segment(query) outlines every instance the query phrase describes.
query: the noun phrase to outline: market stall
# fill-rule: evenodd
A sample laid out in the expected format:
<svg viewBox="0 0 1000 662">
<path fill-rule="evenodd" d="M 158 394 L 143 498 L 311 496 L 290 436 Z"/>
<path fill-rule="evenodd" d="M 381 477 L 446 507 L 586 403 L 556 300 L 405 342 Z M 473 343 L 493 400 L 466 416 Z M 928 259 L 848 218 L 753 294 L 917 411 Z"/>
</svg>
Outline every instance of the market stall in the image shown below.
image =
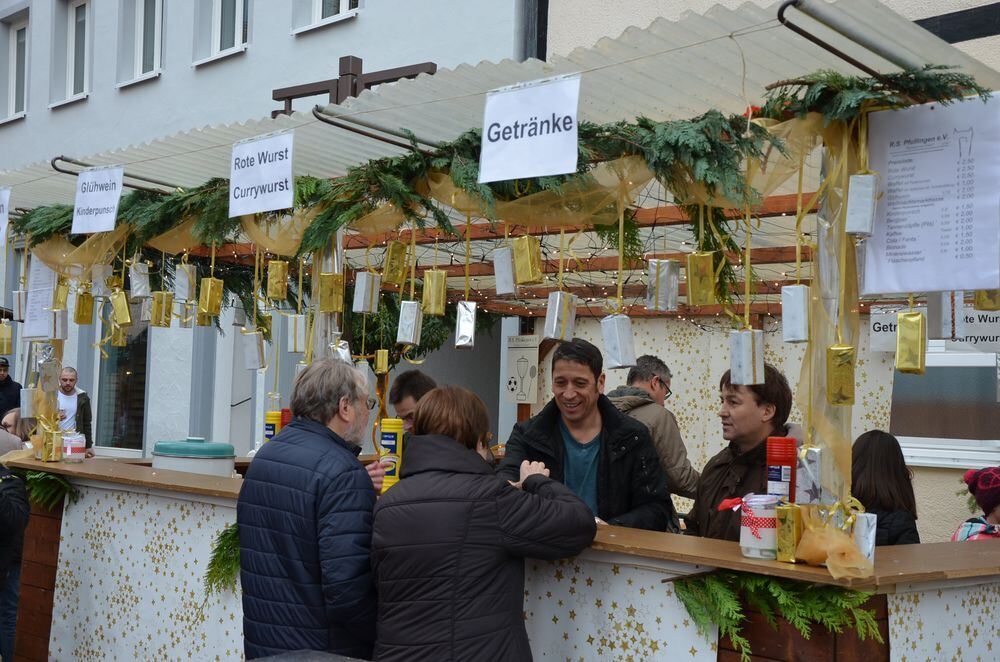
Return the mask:
<svg viewBox="0 0 1000 662">
<path fill-rule="evenodd" d="M 866 77 L 789 65 L 789 73 L 748 92 L 745 72 L 723 109 L 696 104 L 690 113 L 589 119 L 559 115 L 559 127 L 574 129 L 569 169 L 488 177 L 483 173 L 491 127 L 464 126 L 441 138 L 419 122 L 406 131 L 380 130 L 389 154 L 355 164 L 334 179 L 293 168 L 290 154 L 310 151 L 292 117 L 232 145 L 231 176 L 118 195 L 103 225 L 83 222 L 78 205 L 41 204 L 13 216 L 12 227 L 28 248 L 14 309 L 31 377 L 22 396 L 22 415 L 36 419 L 35 460 L 15 460 L 12 467 L 67 477 L 69 498 L 62 507 L 56 563 L 47 655 L 152 657 L 179 650 L 236 657 L 242 651 L 238 591 L 218 590 L 234 578 L 233 522 L 240 478 L 210 478 L 101 459 L 66 465 L 82 452 L 59 431 L 55 391 L 69 324 L 97 327 L 98 351 L 125 346 L 135 320 L 179 332 L 215 324 L 226 306 L 244 314 L 238 364 L 273 383 L 266 410 L 282 407 L 278 364 L 291 358 L 297 370 L 324 356 L 354 362 L 378 375 L 379 418 L 385 417 L 389 370 L 438 350 L 453 332 L 456 349 L 474 350 L 477 335 L 500 314 L 538 318 L 537 335 L 551 343 L 587 333 L 602 344 L 608 368 L 628 368 L 636 360 L 636 319 L 687 321 L 724 338 L 704 365 L 731 369 L 734 384 L 760 384 L 767 351 L 797 357 L 796 405 L 807 438 L 793 453 L 800 489 L 788 489 L 781 517 L 801 524 L 777 532 L 766 552 L 785 561 L 749 560 L 731 543 L 606 528 L 585 555 L 559 564 L 528 563 L 525 610 L 533 648 L 539 658 L 684 655 L 707 660 L 728 647 L 745 655 L 751 646 L 711 596 L 723 590 L 733 601 L 771 580 L 721 586 L 723 570 L 834 587 L 826 598 L 856 638 L 887 642 L 892 656 L 917 655 L 976 627 L 970 603 L 989 607 L 997 602 L 1000 562 L 992 549 L 932 545 L 871 553 L 871 533 L 859 535 L 867 515 L 850 494 L 854 404 L 885 409 L 884 382 L 867 390 L 859 315 L 876 300 L 897 306 L 899 332 L 891 366 L 902 373 L 923 373 L 927 336 L 956 339 L 964 305 L 988 312 L 1000 308 L 1000 258 L 989 185 L 997 170 L 991 156 L 970 156 L 971 138 L 959 129 L 996 106 L 985 83 L 968 72 L 922 63 Z M 959 179 L 915 212 L 913 200 L 937 174 L 918 170 L 943 155 L 959 159 Z M 81 172 L 80 192 L 105 191 L 126 174 L 121 166 Z M 211 557 L 229 568 L 209 596 L 200 587 Z M 317 108 L 313 124 L 350 125 L 350 112 Z M 254 190 L 240 172 L 255 169 L 254 154 L 270 186 Z M 884 231 L 904 207 L 927 221 Z M 801 565 L 801 542 L 821 536 L 830 543 L 812 544 L 814 568 Z M 859 590 L 888 595 L 884 611 L 869 611 Z M 926 224 L 956 240 L 938 255 Z M 781 338 L 764 339 L 766 321 L 781 316 Z M 524 133 L 553 133 L 557 115 L 550 124 L 519 125 Z M 745 26 L 715 37 L 737 42 L 754 34 Z M 583 81 L 608 81 L 603 64 L 585 72 Z M 791 220 L 771 235 L 763 222 L 780 214 Z M 990 642 L 972 637 L 955 643 L 978 652 Z M 714 398 L 714 375 L 697 385 L 705 399 Z M 518 135 L 516 126 L 497 123 L 496 136 Z M 851 564 L 833 563 L 834 542 Z M 1000 137 L 977 129 L 977 145 Z M 547 396 L 540 374 L 532 396 Z M 371 98 L 364 95 L 354 107 L 361 114 Z M 902 135 L 905 126 L 919 126 L 920 135 Z M 538 67 L 528 62 L 515 80 Z"/>
<path fill-rule="evenodd" d="M 876 595 L 870 622 L 883 641 L 842 633 L 839 642 L 841 652 L 864 650 L 874 659 L 991 658 L 991 640 L 975 633 L 989 630 L 983 616 L 1000 607 L 1000 552 L 991 545 L 927 544 L 880 549 L 871 578 L 834 580 L 825 569 L 744 558 L 735 543 L 603 526 L 590 549 L 576 558 L 555 562 L 526 561 L 525 614 L 535 659 L 726 659 L 724 651 L 734 646 L 711 625 L 705 627 L 678 596 L 678 583 L 699 581 L 714 569 L 791 582 L 783 585 L 787 591 L 800 582 L 803 590 L 848 588 Z M 79 465 L 49 464 L 27 460 L 12 463 L 18 469 L 55 472 L 71 483 L 77 497 L 65 504 L 56 543 L 58 557 L 51 605 L 51 633 L 46 649 L 30 635 L 33 617 L 41 620 L 45 615 L 21 613 L 17 651 L 24 659 L 214 657 L 237 659 L 242 654 L 242 608 L 237 584 L 206 594 L 210 552 L 218 534 L 233 521 L 241 480 L 162 470 L 115 460 L 88 460 Z M 784 625 L 775 632 L 758 623 L 744 627 L 756 654 L 776 652 L 805 642 L 778 613 Z M 813 625 L 816 650 L 834 659 L 833 635 Z M 43 566 L 45 561 L 27 548 L 26 567 Z"/>
</svg>

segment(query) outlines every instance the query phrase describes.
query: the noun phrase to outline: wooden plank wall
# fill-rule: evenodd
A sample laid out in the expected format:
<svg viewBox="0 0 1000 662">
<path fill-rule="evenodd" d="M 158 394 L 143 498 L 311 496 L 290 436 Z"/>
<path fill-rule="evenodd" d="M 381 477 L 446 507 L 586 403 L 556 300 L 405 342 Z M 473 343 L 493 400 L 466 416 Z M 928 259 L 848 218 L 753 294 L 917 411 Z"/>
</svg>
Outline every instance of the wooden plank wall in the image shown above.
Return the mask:
<svg viewBox="0 0 1000 662">
<path fill-rule="evenodd" d="M 48 648 L 52 617 L 54 591 L 59 548 L 63 507 L 61 502 L 52 512 L 33 505 L 25 537 L 22 559 L 21 582 L 15 644 L 14 662 L 46 662 L 48 658 Z"/>
<path fill-rule="evenodd" d="M 743 635 L 749 639 L 752 653 L 750 662 L 846 662 L 850 661 L 889 662 L 889 634 L 886 595 L 874 595 L 868 603 L 868 607 L 874 609 L 876 622 L 885 643 L 880 644 L 872 639 L 862 641 L 850 631 L 839 635 L 830 632 L 820 625 L 814 626 L 809 639 L 804 639 L 791 624 L 779 618 L 777 631 L 770 626 L 760 612 L 744 605 L 748 619 L 743 628 Z M 717 658 L 718 662 L 740 662 L 740 656 L 728 637 L 720 637 Z"/>
</svg>

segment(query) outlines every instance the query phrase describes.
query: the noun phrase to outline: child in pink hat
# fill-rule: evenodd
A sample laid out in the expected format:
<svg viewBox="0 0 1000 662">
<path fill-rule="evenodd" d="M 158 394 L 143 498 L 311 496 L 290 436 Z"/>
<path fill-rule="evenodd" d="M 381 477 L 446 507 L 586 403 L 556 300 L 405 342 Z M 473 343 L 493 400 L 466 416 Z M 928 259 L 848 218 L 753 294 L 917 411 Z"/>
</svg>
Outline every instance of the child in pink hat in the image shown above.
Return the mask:
<svg viewBox="0 0 1000 662">
<path fill-rule="evenodd" d="M 952 541 L 1000 539 L 1000 467 L 988 467 L 978 470 L 968 470 L 964 476 L 964 480 L 979 506 L 983 509 L 984 515 L 972 518 L 963 523 L 952 537 Z"/>
</svg>

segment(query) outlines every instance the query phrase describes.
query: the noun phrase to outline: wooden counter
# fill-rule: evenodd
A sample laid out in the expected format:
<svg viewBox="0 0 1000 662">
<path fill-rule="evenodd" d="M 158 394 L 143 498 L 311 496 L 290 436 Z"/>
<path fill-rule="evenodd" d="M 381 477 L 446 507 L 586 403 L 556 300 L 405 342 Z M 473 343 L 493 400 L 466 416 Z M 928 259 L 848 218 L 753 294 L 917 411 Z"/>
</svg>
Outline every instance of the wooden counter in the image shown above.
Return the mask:
<svg viewBox="0 0 1000 662">
<path fill-rule="evenodd" d="M 1000 545 L 980 542 L 924 544 L 879 548 L 876 554 L 875 573 L 873 577 L 862 579 L 834 579 L 826 569 L 743 557 L 737 543 L 618 527 L 606 526 L 600 528 L 591 549 L 630 556 L 718 568 L 889 593 L 895 592 L 895 585 L 994 577 L 1000 578 Z M 71 477 L 177 492 L 236 499 L 242 485 L 241 478 L 225 478 L 168 470 L 157 470 L 126 460 L 92 458 L 76 464 L 39 462 L 35 460 L 12 461 L 11 467 L 49 472 Z"/>
<path fill-rule="evenodd" d="M 635 556 L 687 563 L 819 583 L 837 585 L 882 593 L 893 593 L 897 585 L 992 577 L 1000 579 L 1000 545 L 987 542 L 935 543 L 877 548 L 874 576 L 866 579 L 834 579 L 825 568 L 742 557 L 738 543 L 618 527 L 599 527 L 592 549 Z"/>
<path fill-rule="evenodd" d="M 181 471 L 157 469 L 137 463 L 133 460 L 110 458 L 89 458 L 79 463 L 45 462 L 32 459 L 16 460 L 9 463 L 9 467 L 33 471 L 41 471 L 74 478 L 85 479 L 192 494 L 237 499 L 243 482 L 241 478 L 224 478 Z"/>
</svg>

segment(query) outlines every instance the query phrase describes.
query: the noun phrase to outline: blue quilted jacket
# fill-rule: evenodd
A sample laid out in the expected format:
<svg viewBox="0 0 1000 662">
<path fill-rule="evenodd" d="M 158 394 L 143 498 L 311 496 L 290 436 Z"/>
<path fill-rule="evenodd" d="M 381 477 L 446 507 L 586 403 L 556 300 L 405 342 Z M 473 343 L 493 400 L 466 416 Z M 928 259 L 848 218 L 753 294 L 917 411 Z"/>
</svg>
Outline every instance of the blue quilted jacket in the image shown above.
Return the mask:
<svg viewBox="0 0 1000 662">
<path fill-rule="evenodd" d="M 241 558 L 245 651 L 247 659 L 300 650 L 315 650 L 370 659 L 374 639 L 376 602 L 370 564 L 371 531 L 375 492 L 367 472 L 357 458 L 359 448 L 346 442 L 319 422 L 296 418 L 256 454 L 247 472 L 237 505 Z"/>
</svg>

